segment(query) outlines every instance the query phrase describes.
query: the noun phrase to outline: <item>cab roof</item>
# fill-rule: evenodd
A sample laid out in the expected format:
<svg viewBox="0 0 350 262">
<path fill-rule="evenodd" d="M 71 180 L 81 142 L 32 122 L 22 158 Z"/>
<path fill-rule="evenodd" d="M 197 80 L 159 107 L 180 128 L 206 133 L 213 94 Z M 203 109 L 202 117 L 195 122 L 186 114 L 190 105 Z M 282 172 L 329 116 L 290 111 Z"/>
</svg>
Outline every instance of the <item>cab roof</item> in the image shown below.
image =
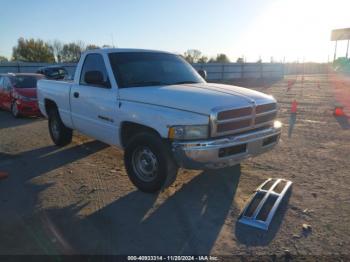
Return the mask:
<svg viewBox="0 0 350 262">
<path fill-rule="evenodd" d="M 112 53 L 132 52 L 136 52 L 135 53 L 139 52 L 143 52 L 158 53 L 172 54 L 172 53 L 164 51 L 155 50 L 143 49 L 124 48 L 100 48 L 98 49 L 94 49 L 84 52 L 84 54 L 95 53 L 107 54 Z"/>
</svg>

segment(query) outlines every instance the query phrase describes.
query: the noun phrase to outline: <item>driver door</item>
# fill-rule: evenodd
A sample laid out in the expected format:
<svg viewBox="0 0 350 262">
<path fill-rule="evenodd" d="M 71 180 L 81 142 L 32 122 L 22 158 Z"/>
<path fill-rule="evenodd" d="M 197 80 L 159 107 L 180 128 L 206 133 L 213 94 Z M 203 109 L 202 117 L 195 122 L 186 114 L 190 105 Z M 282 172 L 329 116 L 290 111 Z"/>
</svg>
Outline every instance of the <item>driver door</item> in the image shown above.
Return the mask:
<svg viewBox="0 0 350 262">
<path fill-rule="evenodd" d="M 101 54 L 88 54 L 85 58 L 82 68 L 79 83 L 72 86 L 70 97 L 72 118 L 74 127 L 81 132 L 96 139 L 112 145 L 117 144 L 117 98 L 118 100 L 116 87 L 112 88 L 108 75 L 104 59 Z M 92 71 L 98 71 L 103 75 L 104 84 L 91 84 L 86 81 L 86 73 L 91 72 Z"/>
</svg>

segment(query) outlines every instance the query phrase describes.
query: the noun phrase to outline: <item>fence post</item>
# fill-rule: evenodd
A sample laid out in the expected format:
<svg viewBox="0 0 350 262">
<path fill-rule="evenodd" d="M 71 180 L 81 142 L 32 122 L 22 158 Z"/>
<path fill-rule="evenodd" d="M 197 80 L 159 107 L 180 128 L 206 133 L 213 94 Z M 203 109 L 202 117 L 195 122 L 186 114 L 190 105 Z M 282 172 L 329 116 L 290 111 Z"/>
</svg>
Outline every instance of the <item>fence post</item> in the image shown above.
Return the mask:
<svg viewBox="0 0 350 262">
<path fill-rule="evenodd" d="M 224 79 L 224 75 L 225 65 L 223 62 L 222 67 L 222 71 L 221 80 L 223 83 Z"/>
</svg>

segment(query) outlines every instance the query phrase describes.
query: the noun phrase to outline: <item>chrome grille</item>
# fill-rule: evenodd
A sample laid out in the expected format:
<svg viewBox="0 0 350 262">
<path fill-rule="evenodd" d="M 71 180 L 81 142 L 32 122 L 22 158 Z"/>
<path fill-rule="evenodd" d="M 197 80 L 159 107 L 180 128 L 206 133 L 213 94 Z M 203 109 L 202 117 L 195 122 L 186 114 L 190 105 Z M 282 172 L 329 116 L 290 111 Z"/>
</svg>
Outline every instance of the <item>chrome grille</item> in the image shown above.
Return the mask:
<svg viewBox="0 0 350 262">
<path fill-rule="evenodd" d="M 219 120 L 223 120 L 235 118 L 250 115 L 252 112 L 252 107 L 245 107 L 247 108 L 234 109 L 226 111 L 223 111 L 218 113 L 217 118 Z"/>
<path fill-rule="evenodd" d="M 238 133 L 258 128 L 269 125 L 276 118 L 277 112 L 277 103 L 269 103 L 267 104 L 261 104 L 257 105 L 253 104 L 249 107 L 239 108 L 220 108 L 214 109 L 211 118 L 211 131 L 212 136 L 219 136 Z"/>
<path fill-rule="evenodd" d="M 272 110 L 276 110 L 277 104 L 275 103 L 268 103 L 270 104 L 266 104 L 258 105 L 256 107 L 256 114 L 257 114 L 270 111 Z"/>
<path fill-rule="evenodd" d="M 265 115 L 259 116 L 257 115 L 255 119 L 255 124 L 260 124 L 274 120 L 277 114 L 277 112 L 273 112 L 275 113 L 270 113 Z"/>
<path fill-rule="evenodd" d="M 243 120 L 234 122 L 228 122 L 220 124 L 217 125 L 217 132 L 226 132 L 231 130 L 244 128 L 249 127 L 251 123 L 251 119 L 245 119 L 247 120 Z"/>
</svg>

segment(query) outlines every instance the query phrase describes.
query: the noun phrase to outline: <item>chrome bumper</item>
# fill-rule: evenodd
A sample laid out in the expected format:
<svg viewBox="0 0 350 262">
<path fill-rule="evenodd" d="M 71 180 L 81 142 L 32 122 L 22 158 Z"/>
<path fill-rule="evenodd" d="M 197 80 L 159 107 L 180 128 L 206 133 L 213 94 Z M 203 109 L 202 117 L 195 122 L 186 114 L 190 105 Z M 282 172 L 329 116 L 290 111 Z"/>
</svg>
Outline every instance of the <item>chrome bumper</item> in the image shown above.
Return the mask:
<svg viewBox="0 0 350 262">
<path fill-rule="evenodd" d="M 249 132 L 239 135 L 234 135 L 216 139 L 201 141 L 172 142 L 172 149 L 176 160 L 179 166 L 189 169 L 216 169 L 235 165 L 247 158 L 255 156 L 265 152 L 273 148 L 278 143 L 281 132 L 281 128 L 272 127 L 261 130 Z"/>
</svg>

